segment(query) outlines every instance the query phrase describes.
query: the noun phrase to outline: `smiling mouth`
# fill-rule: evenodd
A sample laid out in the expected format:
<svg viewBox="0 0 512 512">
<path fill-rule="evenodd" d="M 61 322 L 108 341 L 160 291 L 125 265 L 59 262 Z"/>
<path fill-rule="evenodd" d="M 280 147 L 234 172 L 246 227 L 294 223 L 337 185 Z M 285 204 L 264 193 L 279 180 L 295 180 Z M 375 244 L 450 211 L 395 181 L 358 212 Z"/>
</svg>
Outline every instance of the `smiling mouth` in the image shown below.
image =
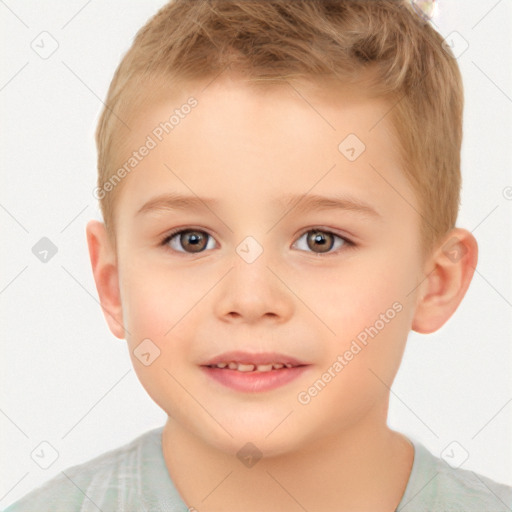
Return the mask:
<svg viewBox="0 0 512 512">
<path fill-rule="evenodd" d="M 224 386 L 238 392 L 249 393 L 255 393 L 275 390 L 287 384 L 300 377 L 311 365 L 288 354 L 269 352 L 229 351 L 204 362 L 200 366 L 205 375 Z"/>
<path fill-rule="evenodd" d="M 290 363 L 266 363 L 262 364 L 250 363 L 239 363 L 233 361 L 229 362 L 220 362 L 216 364 L 206 365 L 210 368 L 215 368 L 231 370 L 235 370 L 241 372 L 268 372 L 281 370 L 284 368 L 286 369 L 304 365 L 297 365 Z"/>
</svg>

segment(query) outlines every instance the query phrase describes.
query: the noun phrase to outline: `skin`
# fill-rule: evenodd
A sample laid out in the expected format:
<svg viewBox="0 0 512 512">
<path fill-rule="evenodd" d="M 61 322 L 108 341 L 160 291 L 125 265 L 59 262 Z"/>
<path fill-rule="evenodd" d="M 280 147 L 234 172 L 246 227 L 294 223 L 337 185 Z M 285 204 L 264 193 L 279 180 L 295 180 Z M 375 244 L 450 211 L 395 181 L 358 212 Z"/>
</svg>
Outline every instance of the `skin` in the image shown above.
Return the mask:
<svg viewBox="0 0 512 512">
<path fill-rule="evenodd" d="M 95 282 L 109 328 L 116 337 L 127 340 L 135 372 L 149 395 L 169 416 L 163 432 L 164 457 L 169 472 L 186 505 L 200 511 L 395 510 L 405 490 L 413 460 L 413 447 L 404 436 L 386 427 L 390 387 L 399 367 L 409 331 L 433 333 L 455 312 L 471 281 L 477 261 L 477 242 L 469 231 L 455 227 L 426 258 L 420 251 L 418 202 L 401 169 L 393 131 L 384 115 L 390 107 L 384 101 L 367 98 L 361 89 L 318 87 L 310 83 L 256 89 L 234 76 L 223 76 L 210 83 L 192 83 L 154 101 L 131 127 L 131 148 L 138 148 L 155 127 L 193 95 L 199 104 L 123 181 L 116 209 L 116 254 L 101 222 L 88 222 L 87 237 Z M 198 366 L 206 360 L 230 350 L 273 351 L 288 354 L 311 364 L 299 378 L 275 390 L 255 394 L 233 391 L 205 376 Z M 363 329 L 372 325 L 397 301 L 403 309 L 306 405 L 296 398 L 327 371 Z M 309 212 L 272 203 L 284 193 L 329 195 L 347 193 L 372 206 L 382 217 L 376 218 L 344 210 L 316 210 Z M 215 207 L 135 214 L 145 202 L 163 192 L 176 192 L 218 199 Z M 172 228 L 188 228 L 208 233 L 202 253 L 180 243 L 179 235 L 167 247 L 159 245 Z M 338 145 L 351 132 L 365 143 L 367 149 L 352 163 L 339 152 Z M 256 238 L 264 252 L 249 265 L 235 250 L 248 235 Z M 161 353 L 149 366 L 142 364 L 133 352 L 148 337 Z M 264 456 L 250 469 L 235 454 L 250 440 Z M 307 233 L 315 227 L 327 232 L 329 253 L 322 257 L 314 240 L 307 244 Z M 450 239 L 463 258 L 449 258 L 442 248 Z M 343 245 L 343 239 L 329 238 L 328 232 L 350 239 L 356 246 Z"/>
</svg>

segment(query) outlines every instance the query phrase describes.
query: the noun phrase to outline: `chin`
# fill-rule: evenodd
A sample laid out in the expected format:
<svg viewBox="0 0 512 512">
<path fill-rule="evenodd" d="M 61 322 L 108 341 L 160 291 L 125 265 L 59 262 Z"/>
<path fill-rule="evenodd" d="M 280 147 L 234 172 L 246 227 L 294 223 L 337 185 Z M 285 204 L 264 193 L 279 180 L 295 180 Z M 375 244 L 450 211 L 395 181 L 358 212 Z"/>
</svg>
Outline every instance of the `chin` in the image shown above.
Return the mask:
<svg viewBox="0 0 512 512">
<path fill-rule="evenodd" d="M 267 458 L 276 457 L 300 450 L 307 442 L 302 428 L 300 432 L 295 428 L 278 424 L 284 418 L 280 418 L 271 422 L 263 422 L 260 417 L 257 421 L 239 422 L 235 425 L 231 424 L 229 430 L 231 437 L 223 429 L 216 429 L 216 436 L 212 431 L 202 432 L 204 441 L 214 448 L 232 456 L 242 457 L 246 454 L 251 455 Z"/>
</svg>

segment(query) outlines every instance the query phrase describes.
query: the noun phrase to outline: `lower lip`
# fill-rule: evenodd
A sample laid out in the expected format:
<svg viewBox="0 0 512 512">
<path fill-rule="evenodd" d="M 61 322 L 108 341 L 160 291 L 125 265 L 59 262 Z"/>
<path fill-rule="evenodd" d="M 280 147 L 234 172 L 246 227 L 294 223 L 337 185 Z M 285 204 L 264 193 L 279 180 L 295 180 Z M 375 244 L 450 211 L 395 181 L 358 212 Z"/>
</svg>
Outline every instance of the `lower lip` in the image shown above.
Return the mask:
<svg viewBox="0 0 512 512">
<path fill-rule="evenodd" d="M 201 369 L 210 377 L 225 386 L 234 390 L 244 392 L 260 392 L 274 390 L 286 384 L 299 377 L 308 367 L 307 365 L 263 372 L 242 372 L 235 370 L 207 367 L 202 365 Z"/>
</svg>

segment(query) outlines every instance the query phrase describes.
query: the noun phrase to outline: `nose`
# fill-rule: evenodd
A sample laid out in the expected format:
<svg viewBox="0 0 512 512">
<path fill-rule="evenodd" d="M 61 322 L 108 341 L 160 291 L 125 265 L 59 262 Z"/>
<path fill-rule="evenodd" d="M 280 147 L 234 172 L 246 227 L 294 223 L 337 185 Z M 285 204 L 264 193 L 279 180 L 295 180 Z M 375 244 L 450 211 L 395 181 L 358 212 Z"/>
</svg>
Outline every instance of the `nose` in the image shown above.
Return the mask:
<svg viewBox="0 0 512 512">
<path fill-rule="evenodd" d="M 254 260 L 255 252 L 249 247 L 248 253 L 252 257 L 245 257 L 243 244 L 240 244 L 232 260 L 232 267 L 219 284 L 215 300 L 215 314 L 224 321 L 254 323 L 266 318 L 272 318 L 274 322 L 280 323 L 285 322 L 292 316 L 294 309 L 293 293 L 286 287 L 286 276 L 278 275 L 287 273 L 279 270 L 282 266 L 278 265 L 268 257 L 267 251 L 263 250 Z"/>
</svg>

